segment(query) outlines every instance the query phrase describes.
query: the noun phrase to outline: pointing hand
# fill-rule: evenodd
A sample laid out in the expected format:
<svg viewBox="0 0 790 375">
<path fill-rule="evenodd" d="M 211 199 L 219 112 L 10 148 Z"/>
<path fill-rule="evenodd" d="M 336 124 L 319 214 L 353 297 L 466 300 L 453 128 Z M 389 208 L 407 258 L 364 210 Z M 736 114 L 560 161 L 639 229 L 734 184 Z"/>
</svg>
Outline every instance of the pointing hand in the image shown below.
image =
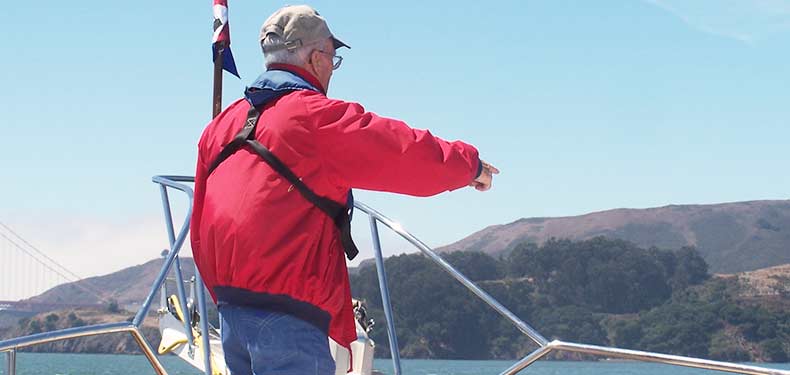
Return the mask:
<svg viewBox="0 0 790 375">
<path fill-rule="evenodd" d="M 482 166 L 482 170 L 479 176 L 468 185 L 473 187 L 479 191 L 486 191 L 490 189 L 492 185 L 493 175 L 501 173 L 497 168 L 490 164 L 486 162 L 481 160 Z"/>
</svg>

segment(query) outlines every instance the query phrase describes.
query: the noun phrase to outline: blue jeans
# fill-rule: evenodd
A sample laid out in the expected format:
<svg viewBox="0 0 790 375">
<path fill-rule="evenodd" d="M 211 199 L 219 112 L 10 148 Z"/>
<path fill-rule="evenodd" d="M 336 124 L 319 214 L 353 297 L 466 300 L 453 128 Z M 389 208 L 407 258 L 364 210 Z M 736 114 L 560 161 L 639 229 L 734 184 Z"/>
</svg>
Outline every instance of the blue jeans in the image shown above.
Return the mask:
<svg viewBox="0 0 790 375">
<path fill-rule="evenodd" d="M 335 363 L 330 353 L 327 334 L 310 323 L 287 314 L 263 309 L 224 304 L 219 307 L 222 342 L 226 364 L 233 375 L 333 375 L 335 371 Z"/>
</svg>

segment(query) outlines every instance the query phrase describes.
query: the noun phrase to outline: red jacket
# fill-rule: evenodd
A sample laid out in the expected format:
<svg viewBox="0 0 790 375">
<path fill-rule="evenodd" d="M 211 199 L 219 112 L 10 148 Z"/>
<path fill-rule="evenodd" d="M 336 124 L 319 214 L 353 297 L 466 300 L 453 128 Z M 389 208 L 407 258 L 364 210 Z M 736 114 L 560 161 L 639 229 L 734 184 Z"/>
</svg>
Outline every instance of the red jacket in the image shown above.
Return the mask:
<svg viewBox="0 0 790 375">
<path fill-rule="evenodd" d="M 206 127 L 199 142 L 193 213 L 191 223 L 191 243 L 195 261 L 207 287 L 216 302 L 257 306 L 287 312 L 312 322 L 323 329 L 339 344 L 348 347 L 356 336 L 347 269 L 337 227 L 327 215 L 304 198 L 254 153 L 245 148 L 238 151 L 207 176 L 208 167 L 224 146 L 239 132 L 251 105 L 244 99 L 234 102 Z M 288 93 L 264 106 L 255 137 L 289 167 L 311 189 L 319 195 L 344 203 L 351 188 L 393 192 L 419 196 L 429 196 L 466 186 L 479 170 L 478 152 L 474 147 L 460 141 L 448 142 L 431 135 L 428 131 L 412 129 L 401 121 L 381 117 L 366 111 L 358 104 L 327 98 L 322 92 L 299 90 Z M 288 69 L 316 87 L 320 87 L 312 76 L 294 66 Z"/>
</svg>

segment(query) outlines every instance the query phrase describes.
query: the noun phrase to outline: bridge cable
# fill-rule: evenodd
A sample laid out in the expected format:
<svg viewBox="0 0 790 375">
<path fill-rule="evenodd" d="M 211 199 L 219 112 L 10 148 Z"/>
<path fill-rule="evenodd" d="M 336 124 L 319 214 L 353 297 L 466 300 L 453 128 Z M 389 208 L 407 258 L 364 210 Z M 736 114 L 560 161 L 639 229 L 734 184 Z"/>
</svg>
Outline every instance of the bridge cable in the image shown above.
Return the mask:
<svg viewBox="0 0 790 375">
<path fill-rule="evenodd" d="M 83 280 L 78 276 L 44 254 L 0 221 L 0 225 L 7 230 L 24 243 L 50 261 L 59 267 L 63 269 L 63 271 L 73 276 L 70 277 L 65 275 L 60 271 L 54 268 L 41 260 L 29 251 L 7 236 L 3 233 L 0 232 L 0 235 L 17 248 L 27 254 L 31 258 L 43 266 L 64 279 L 94 296 L 99 298 L 100 301 L 107 302 L 106 298 L 102 297 L 97 290 L 94 290 L 92 284 L 86 280 Z M 83 283 L 92 286 L 89 288 Z M 72 278 L 78 278 L 75 280 Z"/>
</svg>

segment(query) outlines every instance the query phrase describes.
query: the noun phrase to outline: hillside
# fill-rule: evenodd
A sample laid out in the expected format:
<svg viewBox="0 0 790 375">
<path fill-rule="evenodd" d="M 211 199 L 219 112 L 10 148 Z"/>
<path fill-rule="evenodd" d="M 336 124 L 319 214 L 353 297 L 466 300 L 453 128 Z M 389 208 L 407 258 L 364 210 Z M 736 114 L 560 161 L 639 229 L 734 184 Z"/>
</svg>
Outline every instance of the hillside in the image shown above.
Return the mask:
<svg viewBox="0 0 790 375">
<path fill-rule="evenodd" d="M 519 315 L 546 333 L 566 339 L 672 352 L 646 339 L 650 332 L 668 327 L 670 323 L 661 319 L 675 312 L 688 313 L 682 320 L 698 315 L 698 309 L 714 308 L 703 316 L 722 316 L 707 322 L 717 327 L 714 335 L 705 334 L 707 352 L 677 352 L 735 360 L 777 360 L 790 351 L 781 341 L 784 336 L 769 336 L 781 330 L 781 312 L 790 311 L 790 264 L 736 274 L 719 275 L 708 281 L 703 281 L 706 268 L 703 261 L 689 249 L 656 252 L 638 249 L 631 244 L 599 238 L 586 242 L 548 241 L 541 251 L 531 245 L 522 245 L 501 260 L 479 253 L 454 253 L 445 255 L 449 261 Z M 490 311 L 419 254 L 387 258 L 390 288 L 399 317 L 398 329 L 402 331 L 403 354 L 410 357 L 433 358 L 507 358 L 524 356 L 521 350 L 529 347 Z M 106 304 L 102 307 L 66 309 L 26 317 L 1 314 L 9 323 L 0 329 L 0 339 L 81 325 L 126 320 L 132 316 L 131 312 L 113 310 Z M 102 287 L 102 298 L 113 299 L 132 308 L 144 298 L 163 261 L 159 259 L 89 280 L 91 288 Z M 35 351 L 130 353 L 138 350 L 127 334 L 106 339 L 90 338 L 37 347 Z M 383 323 L 375 266 L 363 265 L 351 279 L 355 297 L 367 300 L 372 318 Z M 99 298 L 67 283 L 32 299 L 48 303 L 55 301 L 81 301 L 88 304 L 99 303 Z M 474 342 L 468 335 L 484 334 L 489 352 L 475 349 L 464 351 L 450 343 Z M 144 332 L 153 345 L 160 341 L 153 320 L 149 316 Z M 373 331 L 382 355 L 387 355 L 385 329 Z M 450 331 L 462 335 L 431 342 L 429 338 L 446 336 Z M 183 259 L 184 270 L 191 269 L 192 259 Z M 688 287 L 699 292 L 675 293 Z M 740 307 L 729 306 L 730 300 L 737 301 Z M 576 270 L 554 270 L 558 266 Z"/>
<path fill-rule="evenodd" d="M 0 328 L 0 339 L 17 337 L 61 329 L 97 324 L 122 322 L 133 318 L 134 313 L 126 311 L 110 311 L 98 308 L 78 308 L 76 309 L 66 309 L 43 313 L 20 319 L 12 326 L 5 328 Z M 98 335 L 33 346 L 23 349 L 23 351 L 44 352 L 89 353 L 140 354 L 141 352 L 134 338 L 129 333 L 116 333 L 107 335 Z M 152 317 L 147 317 L 144 322 L 141 331 L 151 345 L 157 345 L 161 339 L 156 319 Z"/>
<path fill-rule="evenodd" d="M 733 277 L 737 277 L 743 287 L 740 296 L 746 298 L 771 297 L 783 297 L 790 300 L 790 264 L 781 265 L 733 275 L 719 275 L 724 278 Z"/>
<path fill-rule="evenodd" d="M 0 311 L 0 339 L 21 336 L 60 329 L 86 325 L 125 321 L 131 319 L 149 292 L 154 280 L 160 271 L 164 261 L 160 258 L 105 275 L 90 278 L 75 282 L 60 285 L 25 301 L 45 304 L 86 305 L 78 308 L 64 308 L 32 315 L 4 311 Z M 140 352 L 131 335 L 122 333 L 103 336 L 94 336 L 32 347 L 25 350 L 40 352 L 97 353 L 131 354 Z M 150 313 L 143 325 L 142 331 L 152 345 L 157 345 L 160 340 L 160 335 L 154 315 Z M 189 280 L 194 274 L 194 264 L 192 258 L 181 258 L 181 264 L 184 278 Z M 210 305 L 209 320 L 216 321 L 216 310 Z M 158 294 L 150 311 L 155 311 L 159 303 Z M 169 289 L 173 294 L 175 290 L 174 283 L 170 280 Z M 170 278 L 174 274 L 171 269 Z"/>
<path fill-rule="evenodd" d="M 26 300 L 27 302 L 54 304 L 61 303 L 65 304 L 104 305 L 110 301 L 115 301 L 122 306 L 128 306 L 142 303 L 149 292 L 154 280 L 162 268 L 164 260 L 160 258 L 138 265 L 130 267 L 105 275 L 84 279 L 77 282 L 63 284 L 55 287 L 39 295 Z M 194 274 L 194 263 L 192 258 L 181 258 L 181 265 L 184 278 L 189 280 Z M 171 269 L 170 277 L 175 274 Z"/>
<path fill-rule="evenodd" d="M 711 276 L 704 261 L 693 248 L 662 250 L 640 248 L 628 242 L 598 237 L 585 241 L 550 240 L 540 246 L 523 242 L 506 256 L 495 258 L 480 252 L 458 252 L 443 254 L 444 259 L 466 275 L 505 306 L 548 338 L 591 344 L 731 361 L 786 362 L 790 353 L 790 284 L 790 264 L 744 273 Z M 401 355 L 408 358 L 499 359 L 521 358 L 535 348 L 533 344 L 422 254 L 403 254 L 386 260 Z M 378 322 L 384 321 L 381 298 L 376 283 L 376 269 L 368 265 L 351 277 L 352 295 L 368 303 L 368 315 Z M 372 335 L 380 355 L 387 355 L 386 330 L 374 329 Z M 593 359 L 565 353 L 550 357 L 554 359 Z"/>
<path fill-rule="evenodd" d="M 518 244 L 525 241 L 541 244 L 551 238 L 565 238 L 580 240 L 600 236 L 623 239 L 644 247 L 654 246 L 667 249 L 674 249 L 689 245 L 695 246 L 714 273 L 730 273 L 748 271 L 790 263 L 790 201 L 754 201 L 711 205 L 678 205 L 646 209 L 618 209 L 571 217 L 522 219 L 509 224 L 491 226 L 450 245 L 439 248 L 439 252 L 479 251 L 496 256 L 509 253 Z M 27 301 L 31 302 L 100 305 L 114 299 L 122 306 L 131 306 L 144 300 L 154 279 L 162 267 L 163 259 L 157 259 L 113 273 L 57 286 Z M 185 278 L 191 278 L 195 272 L 192 258 L 182 258 L 181 263 Z M 351 269 L 350 273 L 356 273 L 359 269 Z"/>
<path fill-rule="evenodd" d="M 734 273 L 790 263 L 790 200 L 777 201 L 757 201 L 704 205 L 672 205 L 658 208 L 638 209 L 617 209 L 570 217 L 522 219 L 508 224 L 491 226 L 450 245 L 439 248 L 439 252 L 470 251 L 480 251 L 495 256 L 508 253 L 519 243 L 530 242 L 541 244 L 552 238 L 566 238 L 574 240 L 582 240 L 602 236 L 630 241 L 642 247 L 677 248 L 694 245 L 715 273 Z"/>
</svg>

